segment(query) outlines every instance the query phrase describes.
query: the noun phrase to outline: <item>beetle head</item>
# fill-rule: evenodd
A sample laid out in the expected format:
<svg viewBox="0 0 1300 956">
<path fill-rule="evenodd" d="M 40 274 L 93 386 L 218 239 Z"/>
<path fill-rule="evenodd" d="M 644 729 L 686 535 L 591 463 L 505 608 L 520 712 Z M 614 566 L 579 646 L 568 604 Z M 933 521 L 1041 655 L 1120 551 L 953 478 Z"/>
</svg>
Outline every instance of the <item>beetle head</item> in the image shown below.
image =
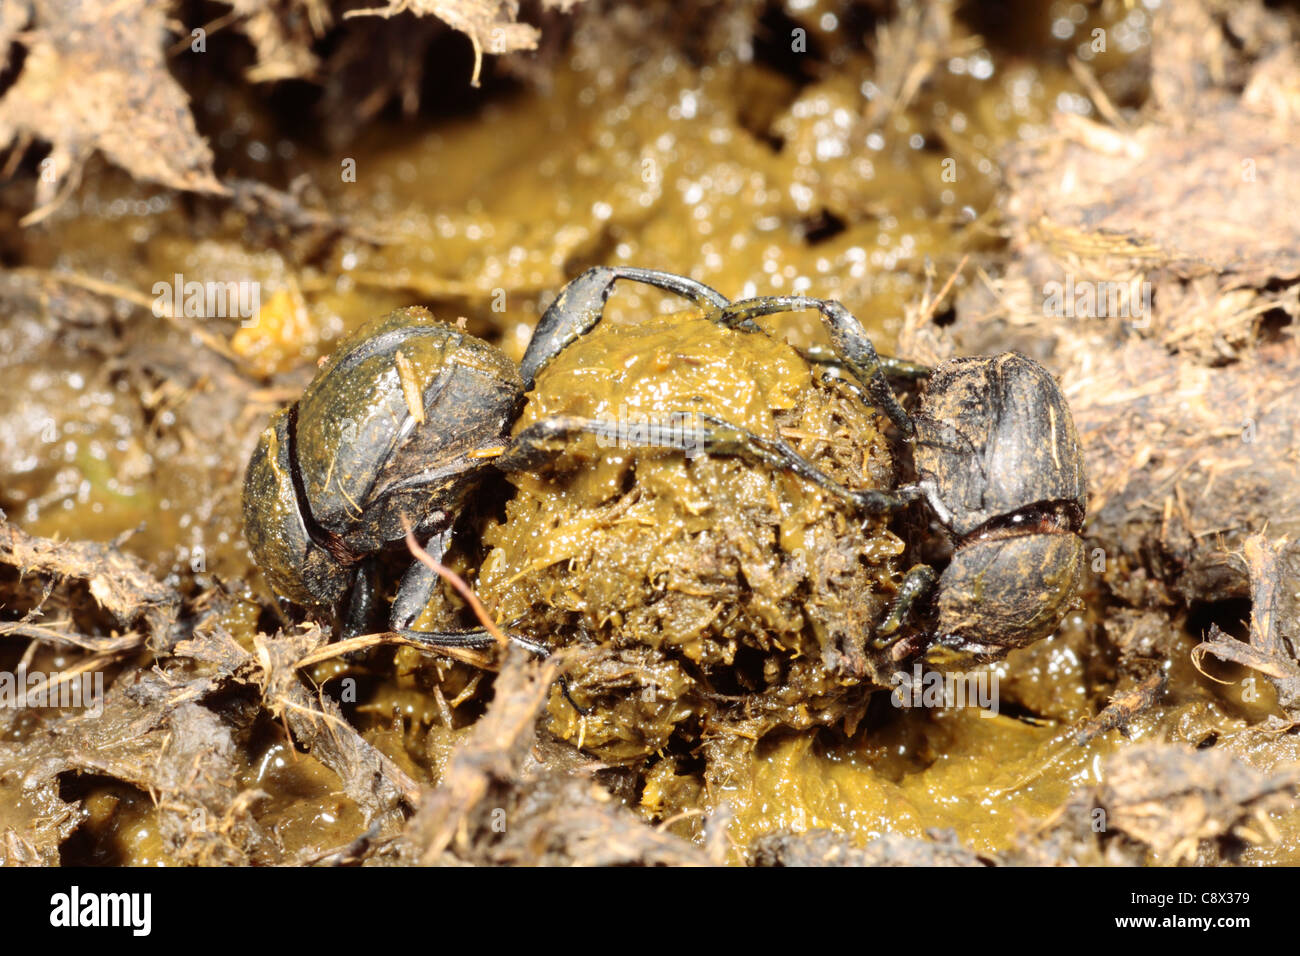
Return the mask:
<svg viewBox="0 0 1300 956">
<path fill-rule="evenodd" d="M 249 462 L 243 492 L 244 531 L 254 560 L 277 593 L 297 603 L 311 605 L 331 604 L 341 597 L 349 581 L 348 568 L 312 537 L 301 509 L 291 465 L 289 431 L 290 409 L 277 414 L 262 434 Z"/>
</svg>

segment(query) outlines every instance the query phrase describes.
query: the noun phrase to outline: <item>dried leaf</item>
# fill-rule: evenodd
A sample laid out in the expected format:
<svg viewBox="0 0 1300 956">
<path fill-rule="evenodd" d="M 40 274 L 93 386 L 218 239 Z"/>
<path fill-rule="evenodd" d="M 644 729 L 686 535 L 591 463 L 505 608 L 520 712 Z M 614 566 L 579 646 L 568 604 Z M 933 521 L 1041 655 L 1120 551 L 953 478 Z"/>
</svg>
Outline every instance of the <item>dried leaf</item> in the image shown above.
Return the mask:
<svg viewBox="0 0 1300 956">
<path fill-rule="evenodd" d="M 165 58 L 165 6 L 157 0 L 126 0 L 112 5 L 85 0 L 35 0 L 33 25 L 26 35 L 27 55 L 18 78 L 0 101 L 0 148 L 33 138 L 53 144 L 37 188 L 38 214 L 50 208 L 62 183 L 64 195 L 79 178 L 81 165 L 94 149 L 138 178 L 178 189 L 223 194 L 225 190 L 212 173 L 212 152 L 197 132 L 184 91 L 168 73 Z"/>
<path fill-rule="evenodd" d="M 475 63 L 471 84 L 478 87 L 483 53 L 502 54 L 536 48 L 541 33 L 532 26 L 515 22 L 518 12 L 518 0 L 389 0 L 389 6 L 349 11 L 344 18 L 375 15 L 387 18 L 408 11 L 420 16 L 433 16 L 469 37 L 474 49 Z"/>
<path fill-rule="evenodd" d="M 166 641 L 168 626 L 175 616 L 178 599 L 176 593 L 153 577 L 139 560 L 120 551 L 113 544 L 105 545 L 89 542 L 64 542 L 32 536 L 4 520 L 4 515 L 0 511 L 0 563 L 13 566 L 23 573 L 34 573 L 83 581 L 99 606 L 110 612 L 121 626 L 128 626 L 143 617 L 148 621 L 156 641 Z"/>
<path fill-rule="evenodd" d="M 552 740 L 558 751 L 540 760 L 534 751 L 543 744 L 535 726 L 558 666 L 555 657 L 536 665 L 519 651 L 513 649 L 496 680 L 492 704 L 451 758 L 438 788 L 424 790 L 419 807 L 394 847 L 405 862 L 468 862 L 501 865 L 627 865 L 632 864 L 707 865 L 708 856 L 676 835 L 649 828 L 597 782 L 578 767 L 565 767 L 565 754 L 577 758 L 577 750 Z"/>
<path fill-rule="evenodd" d="M 246 72 L 251 82 L 270 82 L 288 79 L 315 79 L 320 63 L 312 48 L 314 41 L 325 33 L 331 21 L 329 5 L 321 0 L 285 0 L 279 3 L 272 0 L 224 0 L 241 19 L 240 29 L 254 46 L 257 56 L 257 64 Z"/>
</svg>

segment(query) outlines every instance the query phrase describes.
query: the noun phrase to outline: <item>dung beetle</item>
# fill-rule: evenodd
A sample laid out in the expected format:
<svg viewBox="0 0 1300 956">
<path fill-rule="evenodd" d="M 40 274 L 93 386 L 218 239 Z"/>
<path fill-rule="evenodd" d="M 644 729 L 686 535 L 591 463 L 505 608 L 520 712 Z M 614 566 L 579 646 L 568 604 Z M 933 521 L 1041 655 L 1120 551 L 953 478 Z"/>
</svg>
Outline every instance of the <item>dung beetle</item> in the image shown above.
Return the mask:
<svg viewBox="0 0 1300 956">
<path fill-rule="evenodd" d="M 515 366 L 493 346 L 438 321 L 424 308 L 405 308 L 366 325 L 344 341 L 294 404 L 274 417 L 260 439 L 247 468 L 243 499 L 245 533 L 255 560 L 277 593 L 304 605 L 334 605 L 351 589 L 346 631 L 357 632 L 364 623 L 371 604 L 370 558 L 389 543 L 404 538 L 407 523 L 421 539 L 432 539 L 439 558 L 446 549 L 442 543 L 472 487 L 482 456 L 505 445 L 523 393 Z M 412 569 L 407 579 L 426 578 Z"/>
<path fill-rule="evenodd" d="M 959 358 L 943 363 L 933 371 L 915 415 L 914 459 L 918 486 L 935 517 L 952 538 L 953 556 L 938 580 L 935 595 L 934 641 L 982 659 L 993 659 L 1047 636 L 1062 621 L 1081 579 L 1084 549 L 1080 532 L 1086 509 L 1086 479 L 1078 436 L 1066 400 L 1049 372 L 1019 352 L 1009 352 L 989 357 Z M 897 633 L 910 604 L 935 585 L 935 572 L 922 564 L 907 573 L 892 612 L 878 633 L 886 641 Z"/>
<path fill-rule="evenodd" d="M 783 443 L 703 414 L 704 426 L 647 436 L 648 441 L 738 457 L 797 474 L 845 500 L 852 509 L 877 514 L 894 512 L 922 497 L 954 540 L 954 557 L 937 582 L 933 641 L 990 657 L 1041 638 L 1061 621 L 1081 571 L 1085 487 L 1078 439 L 1064 398 L 1046 370 L 1016 353 L 947 362 L 935 370 L 877 354 L 861 323 L 838 302 L 799 296 L 767 296 L 731 302 L 714 289 L 689 278 L 652 270 L 597 266 L 570 281 L 540 319 L 518 370 L 496 347 L 437 320 L 424 308 L 400 309 L 363 327 L 344 340 L 296 403 L 273 418 L 250 459 L 244 489 L 245 532 L 255 560 L 280 595 L 305 605 L 336 605 L 346 596 L 344 633 L 359 633 L 374 602 L 369 563 L 412 529 L 436 559 L 445 554 L 458 516 L 488 467 L 508 471 L 537 467 L 582 433 L 614 438 L 618 423 L 570 417 L 543 419 L 510 438 L 526 392 L 549 361 L 598 323 L 617 280 L 641 282 L 686 297 L 720 326 L 758 333 L 757 317 L 815 309 L 829 333 L 833 348 L 806 352 L 809 360 L 852 377 L 840 378 L 886 415 L 913 446 L 918 480 L 890 491 L 846 489 Z M 423 563 L 415 562 L 400 583 L 388 618 L 392 630 L 434 646 L 488 647 L 493 639 L 483 631 L 425 632 L 411 628 L 430 599 L 437 578 Z M 900 638 L 912 608 L 935 587 L 936 572 L 924 564 L 910 570 L 874 640 L 877 647 L 913 648 Z M 930 376 L 915 417 L 908 414 L 893 393 L 888 377 L 920 379 Z M 540 654 L 545 648 L 513 634 L 512 639 Z"/>
</svg>

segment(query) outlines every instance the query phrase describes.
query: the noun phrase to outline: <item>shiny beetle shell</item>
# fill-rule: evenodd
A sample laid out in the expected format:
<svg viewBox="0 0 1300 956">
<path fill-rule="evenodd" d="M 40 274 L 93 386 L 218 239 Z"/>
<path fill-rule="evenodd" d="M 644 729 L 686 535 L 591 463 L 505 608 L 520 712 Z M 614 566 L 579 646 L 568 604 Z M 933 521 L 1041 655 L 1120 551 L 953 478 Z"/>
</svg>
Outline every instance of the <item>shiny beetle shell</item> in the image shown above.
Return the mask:
<svg viewBox="0 0 1300 956">
<path fill-rule="evenodd" d="M 310 605 L 332 602 L 341 597 L 349 582 L 349 571 L 326 550 L 313 542 L 302 516 L 295 491 L 289 455 L 288 409 L 276 414 L 262 434 L 249 462 L 243 490 L 243 511 L 245 536 L 255 561 L 275 591 L 295 603 Z"/>
<path fill-rule="evenodd" d="M 987 357 L 960 358 L 946 362 L 935 368 L 915 418 L 917 431 L 915 457 L 918 476 L 936 515 L 960 538 L 982 526 L 1031 505 L 1047 502 L 1072 502 L 1082 511 L 1086 504 L 1086 480 L 1078 437 L 1067 403 L 1051 375 L 1034 361 L 1016 352 Z"/>
<path fill-rule="evenodd" d="M 276 416 L 262 435 L 247 472 L 244 491 L 245 530 L 256 561 L 278 593 L 301 604 L 329 604 L 339 599 L 348 583 L 347 566 L 405 535 L 404 518 L 419 535 L 447 528 L 475 482 L 486 451 L 508 446 L 510 428 L 522 400 L 523 384 L 516 367 L 494 346 L 433 318 L 426 308 L 403 308 L 360 328 L 345 340 L 317 374 L 297 404 Z"/>
</svg>

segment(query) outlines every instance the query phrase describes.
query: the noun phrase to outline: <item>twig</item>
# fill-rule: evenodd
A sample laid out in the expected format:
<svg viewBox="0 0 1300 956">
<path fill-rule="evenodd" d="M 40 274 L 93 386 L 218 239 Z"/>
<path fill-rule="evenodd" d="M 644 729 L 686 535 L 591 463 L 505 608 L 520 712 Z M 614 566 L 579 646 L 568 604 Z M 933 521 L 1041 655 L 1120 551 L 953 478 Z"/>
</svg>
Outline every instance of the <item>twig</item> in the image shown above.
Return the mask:
<svg viewBox="0 0 1300 956">
<path fill-rule="evenodd" d="M 294 667 L 300 669 L 340 656 L 378 646 L 391 645 L 409 646 L 429 650 L 431 645 L 427 642 L 413 640 L 393 632 L 381 632 L 356 637 L 331 643 L 306 655 L 295 662 Z M 472 648 L 448 646 L 438 648 L 439 653 L 476 667 L 489 668 L 492 662 L 487 654 Z"/>
<path fill-rule="evenodd" d="M 1127 131 L 1131 129 L 1130 125 L 1119 112 L 1101 85 L 1092 69 L 1076 57 L 1071 56 L 1068 61 L 1069 68 L 1074 76 L 1086 90 L 1101 115 L 1114 126 L 1121 130 Z"/>
<path fill-rule="evenodd" d="M 929 289 L 926 290 L 926 297 L 921 310 L 921 321 L 927 321 L 932 317 L 935 310 L 947 295 L 964 268 L 970 257 L 969 252 L 963 256 L 949 276 L 937 295 L 933 299 L 929 299 Z"/>
<path fill-rule="evenodd" d="M 96 638 L 69 631 L 61 631 L 47 625 L 16 622 L 0 625 L 0 637 L 9 636 L 25 637 L 34 641 L 70 645 L 101 654 L 117 654 L 141 645 L 144 640 L 144 634 L 133 631 L 112 637 Z"/>
</svg>

